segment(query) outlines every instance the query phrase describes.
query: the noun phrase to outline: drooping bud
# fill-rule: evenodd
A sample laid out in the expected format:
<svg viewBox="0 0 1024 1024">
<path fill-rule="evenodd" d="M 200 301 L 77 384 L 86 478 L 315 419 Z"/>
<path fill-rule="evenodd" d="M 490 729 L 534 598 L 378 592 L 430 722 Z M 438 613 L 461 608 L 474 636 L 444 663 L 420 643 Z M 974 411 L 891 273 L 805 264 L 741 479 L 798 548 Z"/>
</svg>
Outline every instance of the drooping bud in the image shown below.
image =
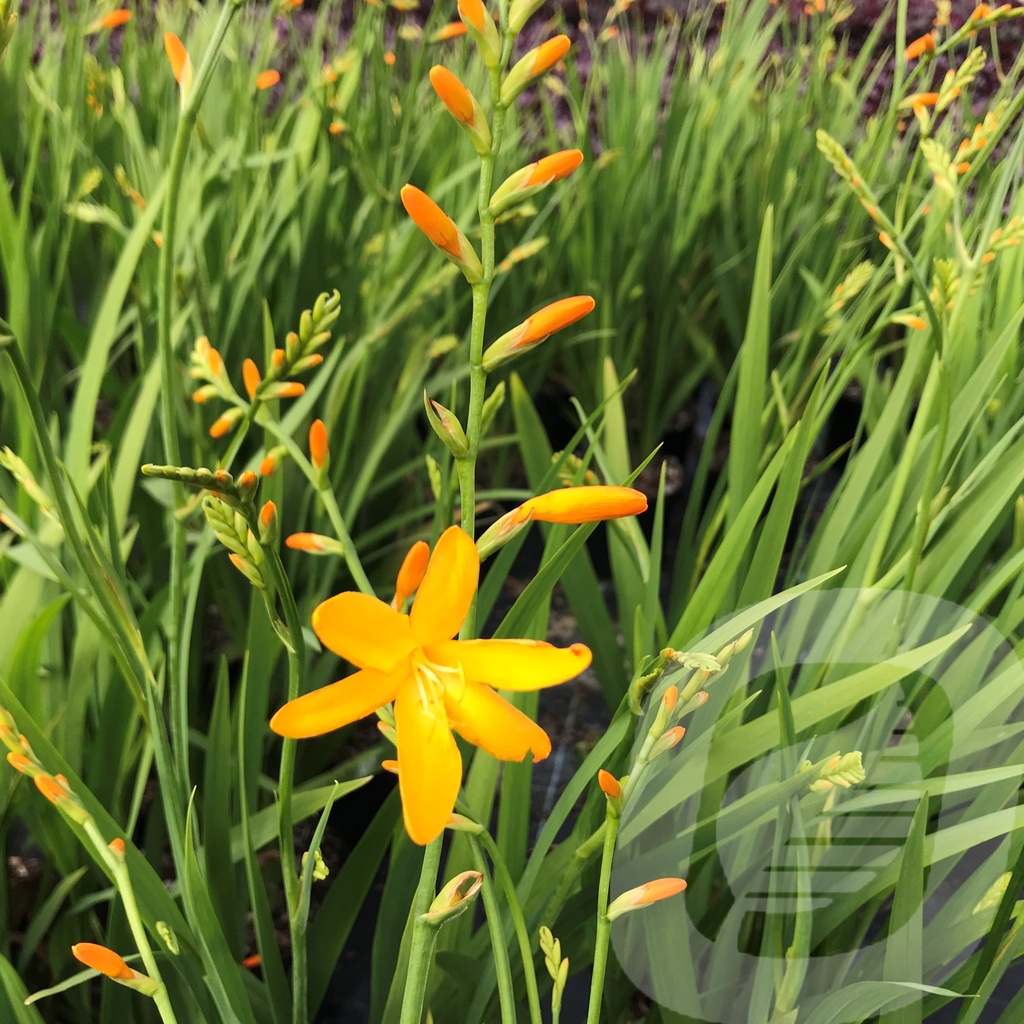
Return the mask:
<svg viewBox="0 0 1024 1024">
<path fill-rule="evenodd" d="M 457 226 L 430 197 L 414 186 L 406 184 L 401 190 L 401 200 L 408 214 L 415 224 L 444 255 L 460 268 L 469 283 L 474 284 L 483 277 L 483 268 L 473 246 Z"/>
<path fill-rule="evenodd" d="M 501 86 L 500 99 L 503 105 L 508 105 L 534 80 L 549 70 L 565 56 L 571 44 L 567 35 L 558 35 L 530 51 L 511 69 Z"/>
<path fill-rule="evenodd" d="M 464 430 L 455 413 L 429 398 L 428 394 L 424 390 L 424 405 L 427 417 L 431 427 L 456 459 L 464 459 L 468 453 L 468 440 Z"/>
<path fill-rule="evenodd" d="M 473 95 L 453 73 L 441 65 L 435 65 L 429 73 L 431 83 L 435 91 L 453 117 L 463 125 L 470 137 L 478 153 L 482 155 L 489 151 L 491 144 L 491 136 L 485 113 Z"/>
</svg>

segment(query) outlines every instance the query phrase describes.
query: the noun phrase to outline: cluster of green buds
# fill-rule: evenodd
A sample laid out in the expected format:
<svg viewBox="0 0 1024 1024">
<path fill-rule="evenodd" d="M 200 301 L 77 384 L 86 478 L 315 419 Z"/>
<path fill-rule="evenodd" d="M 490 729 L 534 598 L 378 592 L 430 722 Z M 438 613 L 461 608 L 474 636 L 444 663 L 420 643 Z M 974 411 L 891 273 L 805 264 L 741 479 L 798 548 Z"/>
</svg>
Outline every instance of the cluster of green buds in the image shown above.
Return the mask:
<svg viewBox="0 0 1024 1024">
<path fill-rule="evenodd" d="M 753 641 L 754 629 L 749 629 L 740 636 L 724 646 L 714 655 L 698 652 L 681 652 L 669 648 L 662 652 L 667 661 L 675 662 L 692 671 L 692 675 L 680 690 L 679 696 L 684 715 L 691 709 L 690 704 L 700 693 L 704 693 L 704 687 L 725 672 L 733 658 L 747 649 Z M 706 693 L 700 701 L 701 705 L 706 699 Z"/>
<path fill-rule="evenodd" d="M 562 958 L 560 941 L 554 937 L 550 929 L 545 926 L 541 926 L 539 934 L 540 949 L 544 957 L 545 966 L 552 980 L 551 1006 L 553 1018 L 557 1020 L 560 1012 L 562 999 L 568 976 L 569 958 Z"/>
<path fill-rule="evenodd" d="M 849 788 L 864 781 L 867 776 L 863 765 L 861 752 L 856 750 L 844 755 L 834 754 L 822 765 L 816 767 L 810 760 L 804 760 L 799 767 L 800 773 L 816 772 L 816 777 L 809 787 L 812 792 L 821 793 L 828 793 L 836 788 Z"/>
<path fill-rule="evenodd" d="M 257 589 L 264 590 L 268 585 L 263 569 L 265 557 L 261 541 L 266 543 L 270 541 L 277 522 L 276 507 L 273 502 L 267 502 L 259 514 L 258 521 L 259 539 L 255 534 L 247 514 L 237 505 L 210 494 L 203 498 L 203 511 L 214 534 L 229 552 L 229 560 Z"/>
</svg>

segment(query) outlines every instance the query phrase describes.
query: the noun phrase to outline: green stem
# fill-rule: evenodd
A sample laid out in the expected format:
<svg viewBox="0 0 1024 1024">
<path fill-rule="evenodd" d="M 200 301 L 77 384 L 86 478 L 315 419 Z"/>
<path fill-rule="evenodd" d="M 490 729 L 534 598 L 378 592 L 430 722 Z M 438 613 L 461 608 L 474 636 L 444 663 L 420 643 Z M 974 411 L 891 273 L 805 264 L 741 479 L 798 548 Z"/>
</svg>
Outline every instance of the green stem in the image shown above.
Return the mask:
<svg viewBox="0 0 1024 1024">
<path fill-rule="evenodd" d="M 573 855 L 572 866 L 562 873 L 557 888 L 546 904 L 540 918 L 541 922 L 550 926 L 554 924 L 561 909 L 586 865 L 595 852 L 603 845 L 607 824 L 607 818 L 595 832 L 580 843 Z"/>
<path fill-rule="evenodd" d="M 292 739 L 283 739 L 279 775 L 279 840 L 283 882 L 288 910 L 292 960 L 292 1024 L 305 1024 L 308 1020 L 308 984 L 305 910 L 301 901 L 301 890 L 294 845 L 292 800 L 294 784 L 294 768 L 297 743 Z M 287 651 L 289 668 L 287 701 L 297 699 L 301 690 L 303 666 L 303 648 L 301 623 L 295 598 L 275 544 L 265 544 L 263 548 L 275 591 L 280 598 L 291 642 Z"/>
<path fill-rule="evenodd" d="M 485 828 L 477 838 L 483 843 L 493 864 L 495 876 L 504 893 L 519 946 L 523 967 L 531 1024 L 541 1024 L 542 1019 L 538 985 L 534 967 L 533 952 L 527 927 L 513 881 L 498 847 L 490 833 Z"/>
<path fill-rule="evenodd" d="M 158 986 L 152 997 L 164 1024 L 177 1024 L 177 1020 L 161 975 L 158 964 L 151 948 L 148 935 L 138 907 L 126 862 L 112 852 L 100 833 L 95 821 L 90 818 L 84 824 L 84 829 L 95 848 L 95 856 L 105 863 L 112 876 L 124 907 L 129 926 L 148 975 Z"/>
<path fill-rule="evenodd" d="M 619 825 L 619 818 L 608 815 L 602 854 L 601 871 L 598 892 L 598 907 L 591 989 L 586 1024 L 599 1024 L 610 937 L 610 922 L 607 916 L 612 861 Z"/>
<path fill-rule="evenodd" d="M 481 889 L 481 896 L 484 904 L 486 921 L 491 939 L 493 967 L 496 973 L 502 1024 L 516 1024 L 515 1004 L 516 1000 L 508 953 L 506 946 L 501 910 L 494 892 L 484 855 L 480 844 L 475 837 L 470 837 L 477 868 L 484 877 Z"/>
<path fill-rule="evenodd" d="M 240 5 L 240 0 L 233 0 L 223 8 L 189 96 L 181 112 L 172 146 L 163 216 L 158 278 L 158 346 L 162 377 L 160 419 L 166 464 L 181 465 L 176 419 L 179 385 L 171 328 L 172 322 L 174 259 L 179 198 L 186 157 L 202 99 L 211 80 L 212 72 L 232 18 Z M 187 653 L 189 638 L 181 633 L 181 616 L 184 605 L 185 527 L 173 514 L 170 521 L 171 543 L 169 578 L 168 627 L 169 639 L 167 660 L 172 728 L 171 739 L 181 795 L 189 790 L 189 747 Z M 179 482 L 173 485 L 173 506 L 176 510 L 185 503 L 185 487 Z"/>
<path fill-rule="evenodd" d="M 420 876 L 413 905 L 413 928 L 409 960 L 409 969 L 401 1008 L 400 1024 L 421 1024 L 436 928 L 423 919 L 435 895 L 437 875 L 441 859 L 442 835 L 425 847 Z"/>
</svg>

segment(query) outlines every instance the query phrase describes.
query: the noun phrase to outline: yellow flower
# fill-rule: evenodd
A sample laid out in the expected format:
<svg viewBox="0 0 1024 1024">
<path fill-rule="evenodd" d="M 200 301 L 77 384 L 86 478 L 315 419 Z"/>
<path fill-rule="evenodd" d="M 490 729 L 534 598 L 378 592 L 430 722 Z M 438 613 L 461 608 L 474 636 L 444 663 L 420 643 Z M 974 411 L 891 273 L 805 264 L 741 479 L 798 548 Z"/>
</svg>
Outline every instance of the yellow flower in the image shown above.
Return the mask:
<svg viewBox="0 0 1024 1024">
<path fill-rule="evenodd" d="M 544 642 L 518 639 L 459 640 L 455 638 L 473 602 L 479 575 L 479 557 L 473 540 L 457 526 L 444 532 L 431 556 L 409 615 L 401 614 L 377 598 L 357 592 L 345 592 L 327 600 L 313 611 L 312 626 L 325 646 L 360 669 L 354 675 L 291 701 L 274 715 L 269 726 L 280 735 L 297 739 L 319 735 L 349 724 L 392 702 L 397 732 L 399 782 L 406 828 L 412 840 L 425 846 L 442 832 L 455 804 L 462 777 L 462 761 L 452 731 L 501 760 L 520 762 L 530 753 L 536 761 L 550 754 L 550 740 L 541 728 L 497 694 L 494 689 L 530 691 L 568 681 L 589 666 L 592 652 L 580 643 L 563 650 Z"/>
</svg>

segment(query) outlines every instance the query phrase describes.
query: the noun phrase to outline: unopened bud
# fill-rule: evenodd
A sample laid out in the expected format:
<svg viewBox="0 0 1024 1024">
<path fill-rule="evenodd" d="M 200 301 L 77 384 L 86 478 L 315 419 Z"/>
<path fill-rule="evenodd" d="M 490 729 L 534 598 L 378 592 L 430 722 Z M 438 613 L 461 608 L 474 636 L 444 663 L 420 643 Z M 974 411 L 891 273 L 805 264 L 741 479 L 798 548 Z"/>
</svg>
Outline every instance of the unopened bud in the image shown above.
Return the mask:
<svg viewBox="0 0 1024 1024">
<path fill-rule="evenodd" d="M 272 501 L 267 501 L 261 508 L 258 519 L 259 524 L 260 540 L 262 544 L 273 544 L 277 538 L 279 518 L 276 504 Z"/>
<path fill-rule="evenodd" d="M 329 452 L 328 437 L 326 427 L 322 420 L 315 419 L 309 429 L 308 441 L 311 461 L 318 473 L 322 481 L 329 465 Z"/>
<path fill-rule="evenodd" d="M 511 69 L 501 86 L 500 99 L 502 104 L 509 105 L 532 81 L 552 68 L 567 52 L 571 44 L 567 35 L 558 35 L 530 51 Z"/>
<path fill-rule="evenodd" d="M 685 890 L 686 882 L 680 878 L 661 878 L 622 893 L 609 905 L 606 916 L 610 922 L 623 914 L 671 897 Z"/>
<path fill-rule="evenodd" d="M 483 876 L 480 871 L 464 871 L 449 881 L 436 896 L 427 912 L 420 918 L 426 923 L 438 926 L 468 910 L 472 904 L 474 898 L 482 886 Z"/>
<path fill-rule="evenodd" d="M 468 453 L 468 441 L 464 430 L 455 413 L 429 398 L 428 394 L 424 390 L 424 405 L 428 420 L 432 428 L 456 459 L 464 459 Z"/>
<path fill-rule="evenodd" d="M 682 739 L 685 733 L 685 729 L 681 726 L 676 726 L 664 732 L 657 740 L 651 749 L 650 756 L 653 760 L 653 758 L 677 745 Z"/>
</svg>

